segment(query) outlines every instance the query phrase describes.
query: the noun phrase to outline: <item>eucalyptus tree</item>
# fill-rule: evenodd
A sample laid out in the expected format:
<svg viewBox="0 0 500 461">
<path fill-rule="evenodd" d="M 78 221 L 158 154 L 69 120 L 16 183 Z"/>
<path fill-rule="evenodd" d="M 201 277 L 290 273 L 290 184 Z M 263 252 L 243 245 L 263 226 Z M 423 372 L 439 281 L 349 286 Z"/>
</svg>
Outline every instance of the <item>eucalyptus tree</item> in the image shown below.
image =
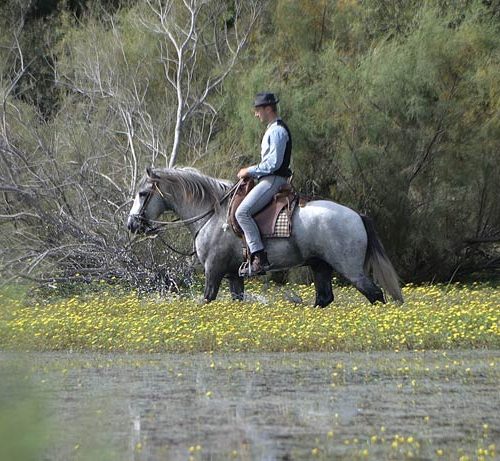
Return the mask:
<svg viewBox="0 0 500 461">
<path fill-rule="evenodd" d="M 209 101 L 210 94 L 218 89 L 236 64 L 237 60 L 248 41 L 252 29 L 262 9 L 263 2 L 259 0 L 235 0 L 230 2 L 217 0 L 170 0 L 166 2 L 159 0 L 146 0 L 149 9 L 140 19 L 145 28 L 158 36 L 165 79 L 176 94 L 176 103 L 174 137 L 168 167 L 174 166 L 178 158 L 182 134 L 186 121 L 197 112 L 207 112 L 216 117 L 218 111 Z"/>
</svg>

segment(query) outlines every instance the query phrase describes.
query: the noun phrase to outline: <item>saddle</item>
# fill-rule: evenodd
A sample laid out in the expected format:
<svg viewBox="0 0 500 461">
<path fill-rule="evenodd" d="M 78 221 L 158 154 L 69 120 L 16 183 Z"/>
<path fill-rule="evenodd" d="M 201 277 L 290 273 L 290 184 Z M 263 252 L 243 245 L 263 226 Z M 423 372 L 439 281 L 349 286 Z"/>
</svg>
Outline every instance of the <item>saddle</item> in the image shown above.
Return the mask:
<svg viewBox="0 0 500 461">
<path fill-rule="evenodd" d="M 290 237 L 292 229 L 292 215 L 299 201 L 299 196 L 290 184 L 284 184 L 279 190 L 271 202 L 253 217 L 257 224 L 263 238 L 283 238 Z M 255 181 L 251 178 L 247 178 L 242 181 L 240 185 L 234 193 L 229 206 L 228 217 L 228 221 L 236 235 L 243 239 L 244 235 L 237 221 L 235 215 L 237 209 L 246 196 L 255 185 Z"/>
</svg>

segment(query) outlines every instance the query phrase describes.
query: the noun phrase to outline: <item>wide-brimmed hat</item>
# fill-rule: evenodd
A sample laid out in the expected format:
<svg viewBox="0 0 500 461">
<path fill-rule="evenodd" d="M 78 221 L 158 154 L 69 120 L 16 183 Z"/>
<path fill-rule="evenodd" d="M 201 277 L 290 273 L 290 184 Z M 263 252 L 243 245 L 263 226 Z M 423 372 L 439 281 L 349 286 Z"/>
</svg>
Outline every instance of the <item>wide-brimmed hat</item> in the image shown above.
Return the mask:
<svg viewBox="0 0 500 461">
<path fill-rule="evenodd" d="M 273 105 L 277 104 L 279 101 L 273 93 L 263 92 L 262 93 L 258 93 L 255 98 L 254 105 L 254 107 L 258 107 L 262 106 Z"/>
</svg>

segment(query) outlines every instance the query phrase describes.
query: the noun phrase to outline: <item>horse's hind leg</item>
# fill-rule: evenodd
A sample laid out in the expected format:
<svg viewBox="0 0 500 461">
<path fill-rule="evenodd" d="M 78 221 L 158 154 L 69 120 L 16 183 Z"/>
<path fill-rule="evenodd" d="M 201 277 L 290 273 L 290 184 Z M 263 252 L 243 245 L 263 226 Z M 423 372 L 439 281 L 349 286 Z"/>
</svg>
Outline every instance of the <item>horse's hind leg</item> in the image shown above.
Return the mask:
<svg viewBox="0 0 500 461">
<path fill-rule="evenodd" d="M 320 259 L 316 259 L 310 262 L 310 266 L 312 271 L 316 292 L 315 306 L 324 307 L 333 302 L 334 298 L 332 287 L 332 279 L 333 271 L 330 265 Z"/>
<path fill-rule="evenodd" d="M 239 301 L 243 300 L 244 296 L 244 279 L 241 277 L 234 275 L 232 275 L 228 277 L 230 290 L 232 297 L 233 300 L 237 300 Z"/>
<path fill-rule="evenodd" d="M 373 304 L 378 301 L 386 303 L 384 295 L 382 291 L 369 277 L 364 274 L 360 276 L 356 277 L 347 277 L 360 292 Z"/>
</svg>

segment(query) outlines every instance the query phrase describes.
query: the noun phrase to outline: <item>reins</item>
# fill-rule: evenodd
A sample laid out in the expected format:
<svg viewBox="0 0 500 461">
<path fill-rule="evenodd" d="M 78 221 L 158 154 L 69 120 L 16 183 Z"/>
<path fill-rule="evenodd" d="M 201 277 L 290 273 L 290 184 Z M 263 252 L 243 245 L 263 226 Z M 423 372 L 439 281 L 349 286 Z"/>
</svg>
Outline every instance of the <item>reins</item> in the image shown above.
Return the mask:
<svg viewBox="0 0 500 461">
<path fill-rule="evenodd" d="M 158 225 L 158 228 L 163 227 L 180 227 L 185 225 L 194 223 L 215 212 L 216 205 L 213 207 L 201 214 L 184 220 L 179 220 L 171 222 L 165 221 L 157 221 L 151 220 L 147 222 L 153 223 Z M 222 205 L 227 198 L 238 188 L 242 181 L 241 179 L 229 189 L 217 203 L 217 207 L 218 206 Z M 156 189 L 162 198 L 164 198 L 163 194 L 159 188 L 156 182 L 154 184 Z M 199 231 L 198 231 L 195 236 L 196 239 L 196 236 Z"/>
<path fill-rule="evenodd" d="M 196 252 L 196 250 L 194 249 L 189 253 L 187 253 L 180 251 L 173 247 L 167 242 L 165 240 L 162 236 L 158 234 L 158 238 L 159 237 L 161 242 L 170 250 L 182 256 L 189 257 L 193 256 Z M 193 241 L 193 247 L 194 245 L 194 239 Z"/>
<path fill-rule="evenodd" d="M 170 250 L 182 256 L 190 257 L 197 253 L 195 249 L 189 253 L 186 253 L 178 250 L 171 246 L 159 233 L 159 231 L 168 228 L 180 227 L 197 222 L 214 213 L 217 205 L 218 206 L 222 205 L 238 188 L 243 180 L 241 178 L 237 183 L 233 185 L 213 207 L 201 214 L 184 220 L 178 220 L 169 222 L 167 221 L 159 221 L 149 220 L 148 222 L 156 225 L 157 226 L 149 231 L 151 233 L 155 233 L 155 237 L 158 236 L 162 243 Z M 140 210 L 139 214 L 142 214 L 142 212 L 150 200 L 155 190 L 151 190 L 150 194 L 146 198 Z M 163 200 L 165 198 L 156 181 L 152 184 Z M 193 237 L 193 245 L 199 233 L 206 223 L 199 229 L 198 229 Z"/>
</svg>

